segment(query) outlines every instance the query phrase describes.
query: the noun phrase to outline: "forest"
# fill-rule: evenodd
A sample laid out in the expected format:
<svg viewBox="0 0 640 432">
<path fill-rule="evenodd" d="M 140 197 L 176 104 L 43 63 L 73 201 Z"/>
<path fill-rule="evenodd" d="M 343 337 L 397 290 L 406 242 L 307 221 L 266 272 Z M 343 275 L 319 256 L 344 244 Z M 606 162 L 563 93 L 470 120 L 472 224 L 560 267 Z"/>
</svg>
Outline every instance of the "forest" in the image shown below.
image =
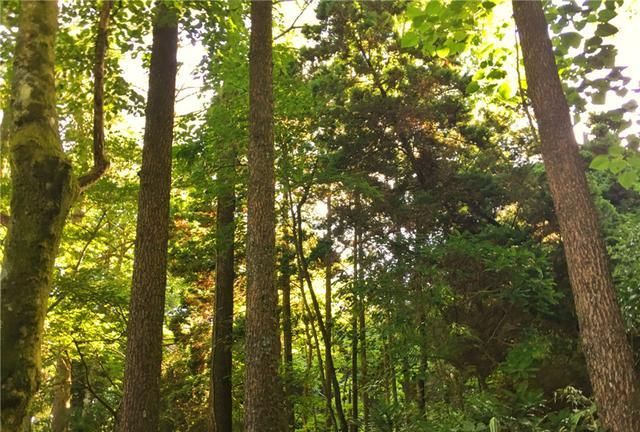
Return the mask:
<svg viewBox="0 0 640 432">
<path fill-rule="evenodd" d="M 2 110 L 0 176 L 1 344 L 1 431 L 6 432 L 536 432 L 640 432 L 640 65 L 637 52 L 640 4 L 634 0 L 384 0 L 0 0 L 0 106 Z"/>
</svg>

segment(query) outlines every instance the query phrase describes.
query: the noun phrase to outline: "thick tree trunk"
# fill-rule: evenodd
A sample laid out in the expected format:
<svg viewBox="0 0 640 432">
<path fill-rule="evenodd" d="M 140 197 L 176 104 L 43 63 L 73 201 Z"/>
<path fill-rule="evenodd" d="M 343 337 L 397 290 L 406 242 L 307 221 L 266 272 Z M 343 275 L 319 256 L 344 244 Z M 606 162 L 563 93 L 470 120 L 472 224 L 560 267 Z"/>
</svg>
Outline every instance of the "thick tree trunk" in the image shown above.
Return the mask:
<svg viewBox="0 0 640 432">
<path fill-rule="evenodd" d="M 11 89 L 11 115 L 9 152 L 12 179 L 11 216 L 4 247 L 5 255 L 0 283 L 2 300 L 1 315 L 1 380 L 2 430 L 9 432 L 26 430 L 29 404 L 38 387 L 40 363 L 40 349 L 48 298 L 51 286 L 53 266 L 67 214 L 78 193 L 78 186 L 70 164 L 63 152 L 58 131 L 55 95 L 54 70 L 54 51 L 57 26 L 57 2 L 23 2 L 16 48 Z"/>
<path fill-rule="evenodd" d="M 272 73 L 272 1 L 251 1 L 250 67 L 250 96 L 248 164 L 249 168 L 247 238 L 246 368 L 245 389 L 245 432 L 281 432 L 287 428 L 283 414 L 282 391 L 278 369 L 279 361 L 278 298 L 275 282 L 275 210 L 274 205 L 275 185 L 274 162 Z"/>
<path fill-rule="evenodd" d="M 58 359 L 56 367 L 56 373 L 54 385 L 54 395 L 51 412 L 51 428 L 52 432 L 66 432 L 69 430 L 71 405 L 71 385 L 72 381 L 71 374 L 71 361 L 66 353 L 61 353 Z"/>
<path fill-rule="evenodd" d="M 235 274 L 234 269 L 234 242 L 235 226 L 234 217 L 236 197 L 235 192 L 235 174 L 236 152 L 232 146 L 226 152 L 220 163 L 224 168 L 220 169 L 218 175 L 219 192 L 217 206 L 216 247 L 216 279 L 213 336 L 211 390 L 211 408 L 212 416 L 211 431 L 216 432 L 232 432 L 232 359 L 233 295 Z"/>
<path fill-rule="evenodd" d="M 132 289 L 131 295 L 123 396 L 119 429 L 123 432 L 153 432 L 159 429 L 160 386 L 162 351 L 162 336 L 166 282 L 170 192 L 171 186 L 171 155 L 175 94 L 177 38 L 177 12 L 164 2 L 158 2 L 154 25 L 144 141 L 138 201 L 138 213 Z"/>
<path fill-rule="evenodd" d="M 529 93 L 539 125 L 542 154 L 559 223 L 579 322 L 582 345 L 602 425 L 614 432 L 640 431 L 640 417 L 638 383 L 634 368 L 632 354 L 616 299 L 605 247 L 601 234 L 598 218 L 587 184 L 582 161 L 579 154 L 572 127 L 569 108 L 559 79 L 542 6 L 539 1 L 513 1 L 515 19 L 521 42 Z"/>
</svg>

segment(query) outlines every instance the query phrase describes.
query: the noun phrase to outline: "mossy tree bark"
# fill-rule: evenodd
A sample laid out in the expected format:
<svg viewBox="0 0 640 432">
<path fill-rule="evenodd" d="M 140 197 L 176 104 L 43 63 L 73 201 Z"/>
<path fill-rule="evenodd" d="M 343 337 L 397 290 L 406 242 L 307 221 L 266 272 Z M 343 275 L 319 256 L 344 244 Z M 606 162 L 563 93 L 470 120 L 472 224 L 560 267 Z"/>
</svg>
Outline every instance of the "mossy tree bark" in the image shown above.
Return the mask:
<svg viewBox="0 0 640 432">
<path fill-rule="evenodd" d="M 11 99 L 7 117 L 3 121 L 2 140 L 8 138 L 12 184 L 11 213 L 5 245 L 5 254 L 1 279 L 1 381 L 2 429 L 8 431 L 20 431 L 28 428 L 28 410 L 31 399 L 38 387 L 40 363 L 40 350 L 54 263 L 68 212 L 82 189 L 90 185 L 76 179 L 69 161 L 63 151 L 58 130 L 55 87 L 55 44 L 57 29 L 57 2 L 30 2 L 22 2 L 11 88 Z M 104 164 L 92 177 L 91 184 L 98 180 L 108 166 L 103 153 L 103 118 L 102 105 L 104 58 L 106 53 L 109 20 L 113 1 L 107 0 L 102 3 L 95 49 L 94 120 L 94 149 L 99 146 Z"/>
<path fill-rule="evenodd" d="M 159 430 L 160 386 L 162 351 L 162 341 L 166 280 L 169 216 L 175 88 L 177 65 L 176 56 L 178 43 L 177 12 L 169 3 L 158 1 L 154 23 L 145 129 L 138 201 L 138 213 L 134 260 L 132 291 L 131 295 L 123 396 L 120 415 L 119 430 L 123 432 L 152 432 Z"/>
<path fill-rule="evenodd" d="M 220 162 L 222 167 L 218 172 L 218 186 L 216 236 L 216 270 L 213 339 L 211 379 L 211 406 L 212 418 L 211 431 L 216 432 L 232 432 L 232 363 L 233 295 L 235 274 L 234 269 L 234 242 L 235 224 L 234 217 L 236 200 L 235 189 L 235 179 L 236 151 L 232 144 L 228 149 L 223 149 L 223 156 Z"/>
<path fill-rule="evenodd" d="M 279 375 L 279 352 L 278 297 L 275 281 L 275 191 L 273 115 L 272 64 L 272 1 L 251 1 L 251 25 L 249 67 L 250 83 L 249 143 L 248 154 L 249 177 L 248 186 L 247 248 L 246 360 L 244 429 L 248 432 L 282 432 L 286 430 L 281 382 Z"/>
<path fill-rule="evenodd" d="M 634 369 L 633 355 L 626 337 L 622 317 L 617 303 L 606 251 L 597 215 L 587 183 L 583 165 L 574 136 L 569 109 L 560 81 L 542 6 L 539 1 L 512 1 L 515 19 L 521 42 L 528 89 L 538 123 L 541 141 L 541 150 L 560 227 L 579 324 L 582 345 L 601 421 L 604 427 L 613 432 L 640 431 L 640 415 L 638 381 Z"/>
<path fill-rule="evenodd" d="M 28 408 L 32 397 L 37 389 L 43 328 L 54 263 L 66 217 L 79 189 L 70 163 L 63 152 L 59 135 L 56 109 L 54 71 L 54 51 L 57 26 L 57 2 L 23 2 L 14 62 L 10 109 L 12 116 L 9 149 L 12 180 L 11 216 L 6 240 L 1 282 L 2 304 L 1 356 L 2 430 L 8 432 L 25 430 L 28 422 Z"/>
</svg>

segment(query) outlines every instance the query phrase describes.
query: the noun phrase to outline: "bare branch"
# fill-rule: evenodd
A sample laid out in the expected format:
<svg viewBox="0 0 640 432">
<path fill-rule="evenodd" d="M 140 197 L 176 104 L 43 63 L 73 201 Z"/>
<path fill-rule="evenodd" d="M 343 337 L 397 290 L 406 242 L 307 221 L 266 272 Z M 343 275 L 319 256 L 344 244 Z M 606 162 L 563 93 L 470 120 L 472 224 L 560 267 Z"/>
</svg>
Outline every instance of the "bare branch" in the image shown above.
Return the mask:
<svg viewBox="0 0 640 432">
<path fill-rule="evenodd" d="M 111 0 L 104 0 L 101 8 L 95 47 L 95 61 L 93 70 L 94 80 L 94 99 L 93 122 L 93 154 L 94 164 L 91 170 L 87 173 L 79 178 L 79 182 L 82 192 L 93 184 L 108 170 L 110 163 L 105 155 L 104 148 L 104 113 L 103 109 L 104 101 L 104 80 L 105 58 L 108 45 L 108 30 L 112 7 L 115 1 Z"/>
</svg>

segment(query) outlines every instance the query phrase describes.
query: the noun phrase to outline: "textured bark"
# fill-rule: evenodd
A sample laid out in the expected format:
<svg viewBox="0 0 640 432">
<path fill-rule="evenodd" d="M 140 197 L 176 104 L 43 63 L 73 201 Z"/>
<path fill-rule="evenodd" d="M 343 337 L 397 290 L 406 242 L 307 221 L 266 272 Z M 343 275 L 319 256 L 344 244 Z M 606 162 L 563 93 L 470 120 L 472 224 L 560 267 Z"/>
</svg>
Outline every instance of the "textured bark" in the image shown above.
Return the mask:
<svg viewBox="0 0 640 432">
<path fill-rule="evenodd" d="M 573 132 L 568 105 L 562 89 L 541 3 L 537 1 L 513 1 L 515 19 L 521 41 L 528 88 L 539 127 L 542 154 L 560 227 L 579 324 L 582 344 L 602 426 L 614 432 L 640 431 L 640 414 L 637 376 L 634 371 L 632 354 L 616 299 L 605 247 L 602 237 L 597 214 L 587 184 L 583 166 Z"/>
<path fill-rule="evenodd" d="M 54 396 L 51 413 L 51 428 L 52 432 L 67 432 L 69 429 L 71 405 L 71 362 L 68 356 L 65 352 L 58 359 L 56 367 L 56 375 L 54 385 Z"/>
<path fill-rule="evenodd" d="M 220 162 L 223 167 L 218 171 L 218 188 L 219 192 L 217 206 L 216 243 L 216 275 L 213 337 L 211 389 L 211 409 L 213 416 L 211 430 L 217 432 L 232 432 L 232 365 L 233 293 L 235 276 L 234 267 L 234 241 L 235 227 L 234 216 L 236 199 L 235 192 L 235 174 L 236 152 L 232 146 L 226 149 Z"/>
<path fill-rule="evenodd" d="M 290 239 L 285 231 L 285 243 L 281 258 L 280 273 L 280 285 L 282 292 L 282 321 L 283 343 L 283 357 L 285 376 L 285 404 L 287 423 L 287 431 L 292 432 L 295 428 L 295 415 L 293 403 L 293 390 L 292 386 L 293 372 L 293 344 L 291 314 L 291 277 L 293 272 L 292 265 L 292 256 L 288 246 Z"/>
<path fill-rule="evenodd" d="M 14 62 L 10 109 L 11 115 L 9 152 L 12 180 L 11 216 L 6 240 L 1 284 L 2 310 L 1 380 L 2 430 L 9 432 L 26 430 L 28 421 L 28 408 L 33 395 L 39 387 L 40 351 L 48 297 L 51 286 L 53 266 L 67 214 L 78 193 L 78 186 L 70 163 L 64 155 L 59 136 L 55 97 L 54 68 L 54 50 L 57 27 L 57 2 L 23 2 Z"/>
<path fill-rule="evenodd" d="M 278 368 L 279 360 L 278 297 L 275 282 L 275 214 L 274 201 L 275 189 L 272 80 L 272 1 L 251 1 L 251 28 L 249 61 L 250 83 L 249 143 L 248 154 L 249 177 L 248 186 L 247 247 L 246 359 L 244 428 L 248 432 L 280 432 L 286 429 L 281 385 Z"/>
<path fill-rule="evenodd" d="M 162 333 L 164 313 L 171 176 L 171 155 L 175 94 L 177 35 L 177 13 L 164 2 L 159 2 L 154 24 L 143 152 L 138 200 L 138 212 L 132 290 L 131 294 L 123 397 L 119 427 L 121 432 L 153 432 L 159 429 L 160 386 L 162 351 Z"/>
</svg>

